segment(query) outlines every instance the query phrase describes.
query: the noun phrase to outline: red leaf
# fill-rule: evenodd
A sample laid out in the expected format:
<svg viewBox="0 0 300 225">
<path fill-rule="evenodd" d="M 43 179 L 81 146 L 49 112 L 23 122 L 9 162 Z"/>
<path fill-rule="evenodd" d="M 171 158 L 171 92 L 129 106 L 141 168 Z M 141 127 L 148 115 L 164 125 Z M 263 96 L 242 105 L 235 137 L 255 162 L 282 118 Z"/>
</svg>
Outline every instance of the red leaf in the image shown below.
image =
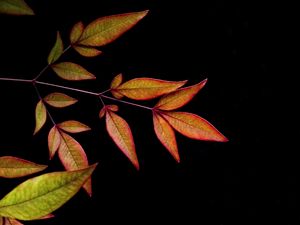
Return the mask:
<svg viewBox="0 0 300 225">
<path fill-rule="evenodd" d="M 100 110 L 99 115 L 100 120 L 105 114 L 107 110 L 114 111 L 112 112 L 117 112 L 119 109 L 120 108 L 116 105 L 107 105 L 105 106 Z"/>
<path fill-rule="evenodd" d="M 44 125 L 46 121 L 47 117 L 47 111 L 45 106 L 42 100 L 41 100 L 37 103 L 35 111 L 35 118 L 36 124 L 35 129 L 33 135 L 35 135 Z"/>
<path fill-rule="evenodd" d="M 50 159 L 52 159 L 59 147 L 61 142 L 61 136 L 59 131 L 56 126 L 53 126 L 50 131 L 48 135 L 48 143 L 49 155 Z"/>
<path fill-rule="evenodd" d="M 67 132 L 72 133 L 78 133 L 88 131 L 92 129 L 88 126 L 80 122 L 74 120 L 70 120 L 61 123 L 57 125 L 59 128 Z"/>
<path fill-rule="evenodd" d="M 0 225 L 24 225 L 22 223 L 15 219 L 9 218 L 2 218 L 4 219 L 4 223 L 2 224 L 0 220 Z M 1 221 L 1 216 L 0 219 Z"/>
</svg>

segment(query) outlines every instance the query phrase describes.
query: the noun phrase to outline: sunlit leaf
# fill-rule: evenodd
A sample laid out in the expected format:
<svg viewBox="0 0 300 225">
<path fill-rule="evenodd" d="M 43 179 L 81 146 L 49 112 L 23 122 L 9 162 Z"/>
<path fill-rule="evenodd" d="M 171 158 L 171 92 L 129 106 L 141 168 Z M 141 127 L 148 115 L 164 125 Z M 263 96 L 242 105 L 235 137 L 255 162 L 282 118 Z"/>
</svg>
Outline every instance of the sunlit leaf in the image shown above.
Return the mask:
<svg viewBox="0 0 300 225">
<path fill-rule="evenodd" d="M 78 100 L 65 94 L 57 92 L 55 92 L 50 94 L 45 97 L 44 96 L 44 101 L 51 106 L 59 108 L 61 108 L 69 106 L 75 104 Z"/>
<path fill-rule="evenodd" d="M 136 168 L 137 169 L 139 169 L 139 165 L 138 160 L 136 153 L 135 146 L 131 130 L 127 122 L 122 118 L 114 113 L 110 110 L 107 110 L 106 115 L 106 128 L 110 136 L 119 148 L 128 158 Z"/>
<path fill-rule="evenodd" d="M 195 85 L 179 89 L 164 96 L 163 96 L 155 106 L 155 108 L 162 110 L 173 110 L 179 108 L 183 106 L 189 102 L 205 85 L 207 81 L 207 79 L 206 79 L 201 82 Z"/>
<path fill-rule="evenodd" d="M 96 79 L 96 78 L 93 74 L 89 72 L 81 66 L 77 64 L 70 62 L 63 62 L 61 63 L 55 64 L 51 66 L 58 76 L 66 80 L 76 81 L 79 80 L 83 80 Z"/>
<path fill-rule="evenodd" d="M 123 76 L 121 72 L 120 74 L 116 75 L 113 79 L 110 85 L 111 90 L 112 89 L 117 88 L 121 84 L 123 80 Z"/>
<path fill-rule="evenodd" d="M 211 124 L 207 121 L 199 116 L 191 113 L 183 112 L 164 112 L 160 114 L 170 123 L 170 124 L 173 128 L 182 134 L 190 138 L 194 139 L 210 141 L 225 142 L 229 140 L 222 134 Z"/>
<path fill-rule="evenodd" d="M 95 48 L 83 46 L 79 46 L 75 45 L 72 47 L 81 55 L 87 57 L 94 57 L 99 55 L 103 52 Z"/>
<path fill-rule="evenodd" d="M 46 121 L 47 117 L 47 111 L 45 106 L 42 100 L 41 100 L 37 103 L 35 111 L 35 118 L 36 124 L 34 132 L 34 135 L 42 128 Z"/>
<path fill-rule="evenodd" d="M 48 64 L 51 64 L 58 60 L 61 55 L 62 55 L 63 51 L 63 43 L 59 32 L 57 32 L 57 36 L 56 41 L 48 57 Z"/>
<path fill-rule="evenodd" d="M 102 46 L 107 44 L 113 41 L 119 37 L 131 28 L 145 16 L 149 11 L 143 11 L 141 12 L 135 12 L 115 15 L 103 17 L 96 20 L 89 24 L 85 29 L 78 42 L 79 44 L 89 46 Z"/>
<path fill-rule="evenodd" d="M 72 133 L 78 133 L 91 130 L 92 129 L 88 126 L 80 122 L 74 120 L 70 120 L 61 123 L 57 125 L 59 128 L 67 132 Z"/>
<path fill-rule="evenodd" d="M 70 33 L 70 41 L 72 45 L 77 42 L 80 38 L 83 32 L 84 28 L 84 26 L 82 22 L 81 21 L 77 23 L 73 26 L 73 27 Z"/>
<path fill-rule="evenodd" d="M 60 145 L 61 141 L 61 136 L 59 131 L 56 126 L 53 126 L 50 131 L 48 135 L 48 142 L 49 156 L 51 160 L 58 149 Z"/>
<path fill-rule="evenodd" d="M 116 105 L 107 105 L 105 106 L 100 110 L 99 115 L 100 120 L 105 114 L 107 110 L 114 111 L 112 112 L 117 112 L 119 109 L 120 108 Z"/>
<path fill-rule="evenodd" d="M 30 220 L 38 219 L 51 213 L 63 205 L 78 192 L 80 188 L 86 181 L 90 177 L 96 166 L 96 164 L 87 168 L 75 171 L 55 172 L 42 175 L 28 180 L 19 185 L 4 197 L 0 202 L 0 215 L 3 217 L 8 217 L 13 219 Z"/>
<path fill-rule="evenodd" d="M 0 3 L 0 14 L 20 15 L 34 15 L 34 13 L 32 9 L 26 4 L 24 0 L 1 0 Z"/>
<path fill-rule="evenodd" d="M 187 81 L 168 81 L 150 78 L 137 78 L 130 80 L 122 84 L 116 88 L 114 90 L 123 95 L 129 98 L 137 100 L 143 100 L 152 99 L 171 92 L 179 88 L 184 85 Z"/>
<path fill-rule="evenodd" d="M 22 223 L 15 219 L 8 218 L 4 218 L 4 222 L 5 221 L 3 225 L 24 225 Z M 1 225 L 1 221 L 0 224 Z"/>
<path fill-rule="evenodd" d="M 47 168 L 47 166 L 38 164 L 22 159 L 16 157 L 8 156 L 2 156 L 4 157 L 0 157 L 0 177 L 10 178 L 14 178 L 21 177 L 33 174 L 41 171 Z"/>
<path fill-rule="evenodd" d="M 174 131 L 167 121 L 161 116 L 158 113 L 154 112 L 153 113 L 153 118 L 154 128 L 156 135 L 160 141 L 166 148 L 174 158 L 177 162 L 180 162 L 180 159 L 178 151 L 176 139 Z"/>
<path fill-rule="evenodd" d="M 88 166 L 88 162 L 86 154 L 84 150 L 80 144 L 73 138 L 69 135 L 63 132 L 60 132 L 62 138 L 61 141 L 58 151 L 58 153 L 60 160 L 64 166 L 66 170 L 70 171 L 84 168 Z M 92 192 L 91 179 L 88 179 L 86 183 L 85 183 L 83 187 L 90 196 L 92 195 Z"/>
</svg>

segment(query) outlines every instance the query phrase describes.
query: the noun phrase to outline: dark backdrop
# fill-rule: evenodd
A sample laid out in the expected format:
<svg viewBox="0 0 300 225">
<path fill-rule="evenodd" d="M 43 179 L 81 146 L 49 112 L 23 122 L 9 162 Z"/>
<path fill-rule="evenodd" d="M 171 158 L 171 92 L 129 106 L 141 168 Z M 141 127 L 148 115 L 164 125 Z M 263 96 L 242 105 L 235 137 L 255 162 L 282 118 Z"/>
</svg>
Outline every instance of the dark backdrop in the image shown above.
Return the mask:
<svg viewBox="0 0 300 225">
<path fill-rule="evenodd" d="M 91 126 L 94 131 L 74 136 L 84 147 L 91 163 L 100 162 L 93 176 L 93 195 L 91 199 L 82 191 L 55 213 L 56 218 L 45 221 L 31 222 L 27 224 L 70 224 L 80 221 L 84 224 L 105 224 L 133 222 L 143 224 L 147 222 L 157 223 L 208 224 L 256 224 L 262 221 L 269 223 L 291 224 L 299 219 L 293 216 L 296 206 L 297 190 L 283 184 L 296 184 L 297 176 L 287 159 L 294 157 L 284 148 L 275 148 L 281 136 L 277 129 L 281 122 L 276 114 L 278 103 L 276 82 L 281 65 L 276 55 L 283 49 L 279 43 L 282 36 L 281 9 L 272 5 L 245 1 L 239 2 L 215 0 L 206 3 L 192 0 L 179 1 L 137 0 L 96 0 L 74 1 L 50 0 L 27 0 L 28 4 L 36 11 L 37 17 L 22 17 L 0 16 L 1 33 L 0 38 L 1 51 L 0 76 L 31 79 L 45 66 L 47 56 L 54 43 L 57 29 L 61 32 L 63 40 L 67 43 L 70 29 L 74 23 L 81 20 L 86 24 L 101 16 L 150 9 L 149 15 L 132 30 L 113 43 L 102 48 L 104 55 L 88 60 L 71 51 L 62 58 L 79 63 L 97 76 L 97 80 L 77 83 L 60 81 L 52 72 L 46 73 L 41 79 L 94 91 L 105 90 L 114 76 L 122 71 L 126 79 L 144 76 L 170 80 L 189 79 L 189 84 L 194 84 L 208 77 L 208 84 L 189 105 L 185 106 L 182 110 L 199 114 L 211 122 L 229 138 L 229 143 L 209 143 L 191 140 L 177 134 L 178 144 L 182 162 L 178 165 L 154 136 L 151 115 L 148 111 L 123 105 L 119 113 L 131 125 L 135 140 L 141 169 L 138 173 L 112 142 L 106 133 L 104 121 L 97 118 L 101 105 L 95 97 L 67 92 L 81 101 L 72 107 L 61 110 L 50 109 L 56 121 L 77 119 Z M 0 155 L 12 155 L 49 165 L 48 171 L 63 170 L 57 157 L 48 163 L 47 132 L 51 126 L 50 121 L 38 135 L 31 137 L 34 126 L 34 110 L 38 98 L 30 84 L 14 83 L 0 81 L 1 121 Z M 1 197 L 24 179 L 8 180 L 1 179 Z M 43 87 L 40 92 L 45 95 L 54 89 Z"/>
</svg>

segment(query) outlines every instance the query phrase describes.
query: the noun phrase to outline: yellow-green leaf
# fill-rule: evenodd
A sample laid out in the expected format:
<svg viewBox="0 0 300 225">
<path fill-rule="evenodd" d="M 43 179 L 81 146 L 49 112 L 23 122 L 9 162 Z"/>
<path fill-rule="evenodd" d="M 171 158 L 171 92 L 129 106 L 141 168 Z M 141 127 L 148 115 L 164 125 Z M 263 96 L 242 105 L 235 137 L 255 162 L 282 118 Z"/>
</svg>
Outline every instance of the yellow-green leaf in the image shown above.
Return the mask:
<svg viewBox="0 0 300 225">
<path fill-rule="evenodd" d="M 79 44 L 89 46 L 102 46 L 107 44 L 113 41 L 119 37 L 131 28 L 141 20 L 149 11 L 142 11 L 140 12 L 136 12 L 114 15 L 108 16 L 100 18 L 94 21 L 88 25 L 85 29 L 78 42 Z"/>
<path fill-rule="evenodd" d="M 192 86 L 179 89 L 164 96 L 163 96 L 155 106 L 155 108 L 162 110 L 173 110 L 179 108 L 183 106 L 189 102 L 205 85 L 207 81 L 207 79 L 206 79 L 201 82 L 197 84 Z"/>
<path fill-rule="evenodd" d="M 78 121 L 73 120 L 69 120 L 61 123 L 57 125 L 59 128 L 67 132 L 72 133 L 78 133 L 91 130 L 92 129 L 88 126 Z"/>
<path fill-rule="evenodd" d="M 117 88 L 121 84 L 123 80 L 123 76 L 121 72 L 120 74 L 116 75 L 113 79 L 110 85 L 111 90 L 112 89 Z"/>
<path fill-rule="evenodd" d="M 58 149 L 60 145 L 61 141 L 61 136 L 59 131 L 56 126 L 53 126 L 50 131 L 48 135 L 48 142 L 49 156 L 51 160 Z"/>
<path fill-rule="evenodd" d="M 69 135 L 61 131 L 60 133 L 61 135 L 61 142 L 58 151 L 58 153 L 60 160 L 64 166 L 66 170 L 71 171 L 84 168 L 88 166 L 88 160 L 84 150 L 80 144 L 73 138 Z M 90 196 L 92 195 L 92 192 L 91 179 L 88 179 L 86 183 L 85 183 L 83 187 Z"/>
<path fill-rule="evenodd" d="M 26 4 L 24 0 L 1 0 L 0 3 L 0 14 L 20 15 L 34 15 L 34 13 L 32 9 Z"/>
<path fill-rule="evenodd" d="M 33 174 L 41 171 L 47 168 L 47 166 L 38 164 L 22 159 L 16 157 L 8 156 L 2 156 L 4 157 L 0 157 L 0 177 L 10 178 L 14 178 L 21 177 Z"/>
<path fill-rule="evenodd" d="M 93 74 L 89 72 L 81 66 L 77 64 L 70 62 L 63 62 L 61 63 L 55 64 L 51 66 L 54 71 L 55 71 L 57 75 L 63 79 L 68 80 L 74 81 L 81 80 L 85 80 L 96 79 L 96 78 Z"/>
<path fill-rule="evenodd" d="M 77 23 L 73 26 L 73 27 L 70 33 L 70 41 L 72 45 L 77 42 L 80 38 L 83 32 L 84 28 L 84 26 L 82 22 L 81 21 Z"/>
<path fill-rule="evenodd" d="M 8 217 L 13 219 L 28 220 L 33 220 L 45 216 L 59 208 L 64 204 L 78 192 L 80 188 L 86 181 L 90 177 L 96 166 L 96 164 L 87 168 L 75 171 L 57 172 L 49 173 L 28 180 L 19 185 L 4 197 L 0 202 L 0 215 L 3 217 Z"/>
<path fill-rule="evenodd" d="M 74 45 L 73 48 L 81 55 L 87 57 L 94 57 L 99 55 L 103 52 L 95 48 L 91 47 L 84 46 L 80 46 Z"/>
<path fill-rule="evenodd" d="M 57 92 L 55 92 L 50 94 L 45 97 L 44 96 L 44 101 L 51 106 L 59 108 L 61 108 L 69 106 L 75 104 L 78 100 L 65 94 Z"/>
<path fill-rule="evenodd" d="M 41 100 L 37 103 L 35 111 L 35 118 L 36 124 L 34 132 L 34 135 L 42 128 L 46 121 L 47 117 L 47 111 L 45 106 L 42 100 Z"/>
<path fill-rule="evenodd" d="M 49 65 L 53 63 L 58 60 L 61 55 L 62 55 L 63 51 L 63 43 L 59 32 L 57 32 L 57 36 L 56 41 L 48 57 L 48 63 Z"/>
<path fill-rule="evenodd" d="M 129 98 L 137 100 L 145 100 L 152 99 L 171 92 L 179 88 L 184 85 L 187 81 L 168 81 L 150 78 L 137 78 L 130 80 L 122 84 L 113 90 Z"/>
</svg>

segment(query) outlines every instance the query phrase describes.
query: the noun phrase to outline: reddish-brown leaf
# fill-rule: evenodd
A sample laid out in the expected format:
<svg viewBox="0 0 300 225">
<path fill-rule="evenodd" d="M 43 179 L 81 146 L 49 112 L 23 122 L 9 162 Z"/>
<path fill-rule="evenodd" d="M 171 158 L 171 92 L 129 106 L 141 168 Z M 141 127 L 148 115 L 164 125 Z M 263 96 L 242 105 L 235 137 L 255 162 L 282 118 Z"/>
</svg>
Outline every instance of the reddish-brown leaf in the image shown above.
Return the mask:
<svg viewBox="0 0 300 225">
<path fill-rule="evenodd" d="M 187 81 L 168 81 L 150 78 L 137 78 L 130 80 L 122 84 L 116 88 L 114 90 L 123 95 L 129 98 L 137 100 L 143 100 L 152 99 L 171 92 L 179 88 L 184 85 Z"/>
<path fill-rule="evenodd" d="M 44 101 L 51 106 L 59 108 L 61 108 L 69 106 L 75 104 L 78 100 L 65 94 L 57 92 L 55 92 L 50 94 L 45 97 L 44 96 Z"/>
<path fill-rule="evenodd" d="M 135 167 L 137 169 L 139 169 L 139 164 L 138 159 L 136 153 L 135 146 L 131 130 L 127 122 L 122 118 L 114 113 L 110 110 L 106 110 L 106 128 L 110 136 L 115 143 L 124 154 L 125 154 Z"/>
<path fill-rule="evenodd" d="M 22 223 L 15 219 L 8 218 L 4 218 L 4 224 L 3 225 L 24 225 Z M 0 221 L 0 225 L 2 225 L 1 223 Z M 1 217 L 0 219 L 1 221 Z"/>
<path fill-rule="evenodd" d="M 107 110 L 114 111 L 112 112 L 117 112 L 119 109 L 120 108 L 116 105 L 107 105 L 105 106 L 100 110 L 99 115 L 100 120 L 103 116 L 104 117 L 105 114 Z"/>
<path fill-rule="evenodd" d="M 61 136 L 59 131 L 56 126 L 53 126 L 50 131 L 48 135 L 48 143 L 49 155 L 50 159 L 52 159 L 58 149 L 61 142 Z"/>
<path fill-rule="evenodd" d="M 35 111 L 35 118 L 36 124 L 35 129 L 33 135 L 35 135 L 44 125 L 46 121 L 47 117 L 47 111 L 45 106 L 42 100 L 41 100 L 37 103 Z"/>
<path fill-rule="evenodd" d="M 177 109 L 183 106 L 189 102 L 205 85 L 207 81 L 207 79 L 206 79 L 195 85 L 179 89 L 164 96 L 163 96 L 155 106 L 155 108 L 162 110 L 172 110 Z"/>
<path fill-rule="evenodd" d="M 73 120 L 69 120 L 61 123 L 57 125 L 59 128 L 67 132 L 72 133 L 78 133 L 91 130 L 92 129 L 88 126 L 78 121 Z"/>
<path fill-rule="evenodd" d="M 84 26 L 82 22 L 81 21 L 77 23 L 73 26 L 73 27 L 70 33 L 70 41 L 72 45 L 77 42 L 80 38 L 84 30 Z"/>
<path fill-rule="evenodd" d="M 183 112 L 161 112 L 161 114 L 169 123 L 173 128 L 182 134 L 190 138 L 200 140 L 210 141 L 225 142 L 229 140 L 222 134 L 211 124 L 207 121 L 199 116 L 191 113 Z"/>
<path fill-rule="evenodd" d="M 95 48 L 85 46 L 81 46 L 75 45 L 72 47 L 81 55 L 87 57 L 94 57 L 99 55 L 103 52 Z"/>
<path fill-rule="evenodd" d="M 2 156 L 4 157 L 0 157 L 0 177 L 10 178 L 14 178 L 21 177 L 33 174 L 41 171 L 47 168 L 47 166 L 38 164 L 22 159 L 16 157 L 8 156 Z"/>
<path fill-rule="evenodd" d="M 180 162 L 180 159 L 178 151 L 176 139 L 175 134 L 172 128 L 166 120 L 156 112 L 153 112 L 153 117 L 154 129 L 157 136 L 160 141 L 166 148 L 174 158 L 177 162 Z"/>
<path fill-rule="evenodd" d="M 67 171 L 71 171 L 80 169 L 88 167 L 88 160 L 85 152 L 81 145 L 73 138 L 69 135 L 61 131 L 60 133 L 61 135 L 61 142 L 58 151 L 58 153 L 60 160 L 64 166 Z M 91 178 L 89 178 L 85 184 L 84 183 L 83 187 L 90 196 L 92 195 L 92 187 Z"/>
</svg>

